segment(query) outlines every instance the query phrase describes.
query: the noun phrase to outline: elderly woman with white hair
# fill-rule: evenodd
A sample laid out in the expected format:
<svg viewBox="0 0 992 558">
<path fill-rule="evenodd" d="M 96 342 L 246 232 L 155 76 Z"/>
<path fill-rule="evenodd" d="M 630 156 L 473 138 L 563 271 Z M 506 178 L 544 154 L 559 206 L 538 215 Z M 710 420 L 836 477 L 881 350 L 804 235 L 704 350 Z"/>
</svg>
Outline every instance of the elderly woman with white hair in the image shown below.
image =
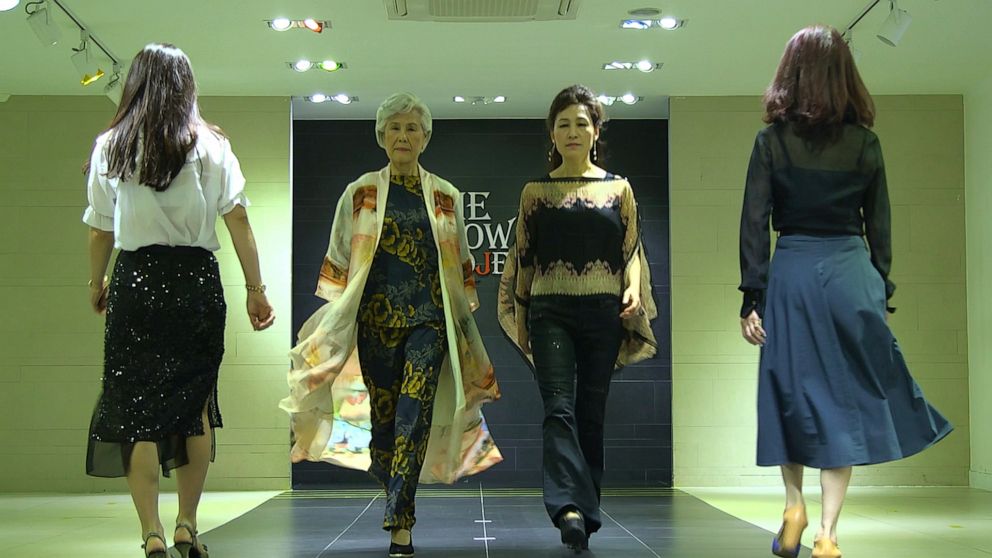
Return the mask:
<svg viewBox="0 0 992 558">
<path fill-rule="evenodd" d="M 291 394 L 280 406 L 292 414 L 295 439 L 293 460 L 341 462 L 327 456 L 339 403 L 333 392 L 346 378 L 350 390 L 357 375 L 349 375 L 346 369 L 357 363 L 370 399 L 371 441 L 367 469 L 387 493 L 383 528 L 391 533 L 390 557 L 414 556 L 410 530 L 415 523 L 414 498 L 418 482 L 450 482 L 485 469 L 501 460 L 481 414 L 481 404 L 500 397 L 493 370 L 472 314 L 479 304 L 474 281 L 474 263 L 467 244 L 460 192 L 450 183 L 420 167 L 419 158 L 431 138 L 432 121 L 429 109 L 413 94 L 397 93 L 384 100 L 376 115 L 376 138 L 390 160 L 386 168 L 365 174 L 347 186 L 338 203 L 316 294 L 328 301 L 301 328 L 289 378 Z"/>
</svg>

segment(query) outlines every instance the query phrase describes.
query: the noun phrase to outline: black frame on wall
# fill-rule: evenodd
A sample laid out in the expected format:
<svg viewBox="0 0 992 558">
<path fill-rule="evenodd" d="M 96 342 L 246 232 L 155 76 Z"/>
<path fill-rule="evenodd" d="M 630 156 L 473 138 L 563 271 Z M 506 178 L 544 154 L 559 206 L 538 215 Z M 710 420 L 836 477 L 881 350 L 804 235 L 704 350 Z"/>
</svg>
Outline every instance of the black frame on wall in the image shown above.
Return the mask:
<svg viewBox="0 0 992 558">
<path fill-rule="evenodd" d="M 505 461 L 474 477 L 491 486 L 541 486 L 542 404 L 532 373 L 503 335 L 496 319 L 496 297 L 503 233 L 517 211 L 520 190 L 526 182 L 546 174 L 549 142 L 543 120 L 434 120 L 432 138 L 420 164 L 450 181 L 466 195 L 470 244 L 482 244 L 473 252 L 482 275 L 477 280 L 482 306 L 475 315 L 500 382 L 502 398 L 482 409 Z M 605 486 L 672 486 L 671 374 L 668 140 L 668 120 L 617 120 L 609 122 L 603 133 L 607 170 L 629 178 L 637 198 L 659 316 L 652 326 L 660 345 L 657 357 L 626 368 L 614 375 L 607 412 Z M 335 205 L 345 186 L 363 173 L 384 167 L 388 160 L 376 143 L 373 121 L 296 120 L 293 125 L 293 150 L 292 325 L 294 333 L 324 301 L 313 294 L 330 231 Z M 291 485 L 298 490 L 344 485 L 375 485 L 366 473 L 319 463 L 293 464 Z"/>
</svg>

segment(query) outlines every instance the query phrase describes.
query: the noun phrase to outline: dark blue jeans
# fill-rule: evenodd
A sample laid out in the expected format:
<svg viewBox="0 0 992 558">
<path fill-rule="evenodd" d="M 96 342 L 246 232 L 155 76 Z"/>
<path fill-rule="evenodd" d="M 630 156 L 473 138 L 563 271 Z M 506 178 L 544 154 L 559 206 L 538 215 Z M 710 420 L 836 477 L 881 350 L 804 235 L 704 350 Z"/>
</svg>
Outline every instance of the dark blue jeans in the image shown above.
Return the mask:
<svg viewBox="0 0 992 558">
<path fill-rule="evenodd" d="M 561 513 L 576 509 L 584 516 L 587 533 L 594 533 L 601 525 L 599 503 L 604 461 L 604 418 L 610 383 L 623 335 L 620 316 L 620 300 L 616 296 L 597 295 L 593 296 L 535 296 L 531 300 L 528 318 L 531 345 L 545 413 L 543 424 L 543 476 L 545 506 L 555 525 Z"/>
</svg>

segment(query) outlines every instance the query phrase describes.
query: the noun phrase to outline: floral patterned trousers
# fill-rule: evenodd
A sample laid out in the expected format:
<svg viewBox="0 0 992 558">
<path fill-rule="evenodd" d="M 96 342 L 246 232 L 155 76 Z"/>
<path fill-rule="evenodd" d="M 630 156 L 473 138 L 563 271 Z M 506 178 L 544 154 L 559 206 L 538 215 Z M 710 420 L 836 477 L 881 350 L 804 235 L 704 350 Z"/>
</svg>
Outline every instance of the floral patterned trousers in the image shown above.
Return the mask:
<svg viewBox="0 0 992 558">
<path fill-rule="evenodd" d="M 415 495 L 428 444 L 434 402 L 440 369 L 447 350 L 447 342 L 444 324 L 424 324 L 413 327 L 396 328 L 373 326 L 359 323 L 357 345 L 363 378 L 370 395 L 372 429 L 370 474 L 381 484 L 386 494 L 386 505 L 383 529 L 411 529 L 415 522 Z"/>
</svg>

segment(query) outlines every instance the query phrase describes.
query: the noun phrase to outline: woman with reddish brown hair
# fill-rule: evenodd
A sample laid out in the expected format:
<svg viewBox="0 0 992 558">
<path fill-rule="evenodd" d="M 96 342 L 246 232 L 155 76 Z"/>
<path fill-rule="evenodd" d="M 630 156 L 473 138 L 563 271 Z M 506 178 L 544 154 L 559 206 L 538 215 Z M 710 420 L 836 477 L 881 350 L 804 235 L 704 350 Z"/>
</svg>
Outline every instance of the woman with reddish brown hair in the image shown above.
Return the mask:
<svg viewBox="0 0 992 558">
<path fill-rule="evenodd" d="M 782 527 L 771 544 L 775 556 L 797 557 L 807 520 L 802 492 L 803 467 L 821 469 L 822 516 L 812 555 L 816 558 L 838 558 L 836 524 L 854 466 L 893 461 L 918 453 L 946 436 L 953 428 L 927 401 L 911 376 L 887 321 L 888 303 L 896 287 L 888 278 L 892 258 L 890 212 L 882 153 L 877 136 L 869 128 L 874 124 L 874 107 L 841 34 L 828 26 L 812 26 L 795 33 L 786 47 L 774 79 L 764 96 L 766 128 L 757 134 L 748 169 L 740 229 L 740 258 L 744 303 L 740 314 L 742 334 L 749 343 L 762 346 L 759 369 L 757 465 L 780 466 L 786 490 L 786 506 Z M 774 261 L 770 261 L 769 220 L 778 233 Z"/>
</svg>

